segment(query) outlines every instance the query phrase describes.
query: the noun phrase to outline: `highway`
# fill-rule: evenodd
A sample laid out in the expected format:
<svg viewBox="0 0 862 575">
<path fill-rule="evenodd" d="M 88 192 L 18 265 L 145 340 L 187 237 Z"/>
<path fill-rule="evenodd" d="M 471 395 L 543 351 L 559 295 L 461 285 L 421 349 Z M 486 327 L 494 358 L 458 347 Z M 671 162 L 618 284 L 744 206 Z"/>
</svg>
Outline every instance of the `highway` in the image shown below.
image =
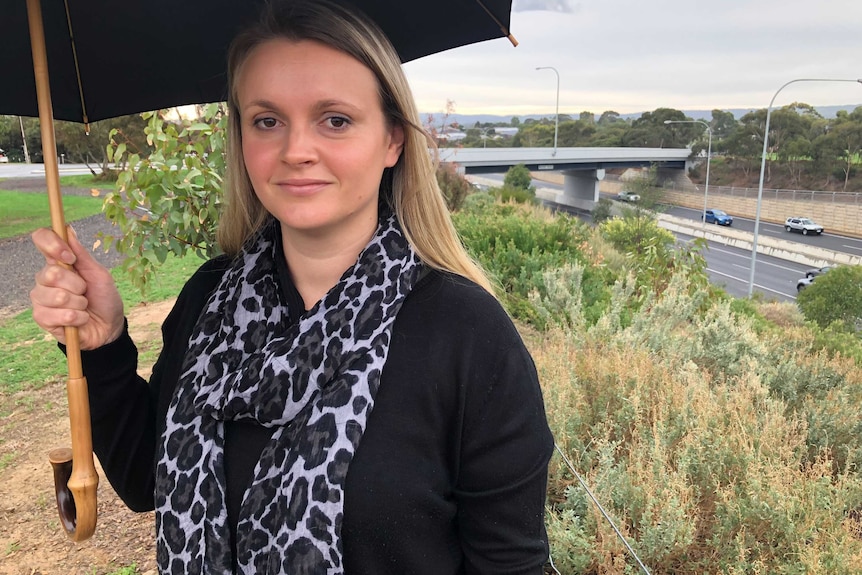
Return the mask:
<svg viewBox="0 0 862 575">
<path fill-rule="evenodd" d="M 704 256 L 707 262 L 707 272 L 712 284 L 723 287 L 729 294 L 738 297 L 747 297 L 751 260 L 751 251 L 730 247 L 714 242 L 708 242 Z M 786 301 L 795 301 L 797 282 L 811 266 L 776 258 L 758 253 L 753 290 L 767 300 Z M 762 237 L 767 235 L 790 241 L 824 248 L 853 255 L 862 256 L 862 239 L 853 238 L 826 233 L 821 236 L 805 236 L 801 234 L 786 232 L 781 225 L 761 222 L 759 232 Z M 701 220 L 701 210 L 678 207 L 670 207 L 663 213 L 697 222 Z M 739 230 L 753 232 L 754 220 L 734 217 L 733 228 Z M 537 189 L 546 188 L 557 191 L 563 190 L 561 185 L 533 179 L 533 184 Z M 505 174 L 483 174 L 482 177 L 502 183 Z M 694 237 L 684 234 L 676 234 L 679 242 L 693 241 Z M 588 215 L 575 214 L 588 220 Z M 612 198 L 610 194 L 602 194 L 603 197 Z M 553 208 L 558 206 L 548 205 Z"/>
</svg>

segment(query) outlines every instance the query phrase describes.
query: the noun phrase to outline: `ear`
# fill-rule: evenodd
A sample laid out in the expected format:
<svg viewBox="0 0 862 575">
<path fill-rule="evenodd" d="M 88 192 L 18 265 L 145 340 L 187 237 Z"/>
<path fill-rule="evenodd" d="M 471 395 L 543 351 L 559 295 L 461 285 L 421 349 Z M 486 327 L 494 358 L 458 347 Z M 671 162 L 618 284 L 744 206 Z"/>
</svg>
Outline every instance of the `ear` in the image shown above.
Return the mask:
<svg viewBox="0 0 862 575">
<path fill-rule="evenodd" d="M 405 136 L 403 127 L 400 125 L 394 125 L 390 131 L 390 136 L 386 159 L 386 167 L 393 167 L 398 161 L 403 150 Z"/>
</svg>

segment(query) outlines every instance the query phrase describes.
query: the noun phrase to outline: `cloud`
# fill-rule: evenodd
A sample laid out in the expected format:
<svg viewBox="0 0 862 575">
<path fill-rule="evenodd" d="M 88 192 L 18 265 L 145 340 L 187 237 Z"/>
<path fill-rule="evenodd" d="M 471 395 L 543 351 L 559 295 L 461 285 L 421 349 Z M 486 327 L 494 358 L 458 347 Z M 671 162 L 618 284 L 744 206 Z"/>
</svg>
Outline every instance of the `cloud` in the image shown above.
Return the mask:
<svg viewBox="0 0 862 575">
<path fill-rule="evenodd" d="M 581 4 L 576 4 L 573 9 L 571 4 L 571 0 L 513 0 L 513 12 L 536 11 L 547 11 L 567 13 L 578 12 L 581 8 Z"/>
</svg>

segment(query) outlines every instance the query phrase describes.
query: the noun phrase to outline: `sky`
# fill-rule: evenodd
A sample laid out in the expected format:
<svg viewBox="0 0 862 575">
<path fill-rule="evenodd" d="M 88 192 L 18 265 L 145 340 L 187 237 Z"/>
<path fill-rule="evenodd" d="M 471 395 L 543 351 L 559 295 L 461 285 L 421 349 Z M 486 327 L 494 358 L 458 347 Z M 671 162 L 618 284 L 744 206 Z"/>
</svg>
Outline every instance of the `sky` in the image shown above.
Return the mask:
<svg viewBox="0 0 862 575">
<path fill-rule="evenodd" d="M 682 110 L 743 109 L 766 108 L 779 89 L 788 81 L 801 78 L 854 80 L 862 77 L 862 0 L 514 0 L 510 30 L 520 43 L 515 48 L 505 39 L 488 41 L 429 56 L 403 65 L 421 113 L 442 113 L 451 100 L 456 114 L 491 114 L 500 115 L 555 114 L 557 78 L 553 70 L 536 70 L 536 67 L 554 67 L 559 74 L 559 112 L 576 115 L 583 111 L 635 113 L 666 107 Z M 817 106 L 862 104 L 862 85 L 854 82 L 796 82 L 780 90 L 773 106 L 802 102 Z"/>
</svg>

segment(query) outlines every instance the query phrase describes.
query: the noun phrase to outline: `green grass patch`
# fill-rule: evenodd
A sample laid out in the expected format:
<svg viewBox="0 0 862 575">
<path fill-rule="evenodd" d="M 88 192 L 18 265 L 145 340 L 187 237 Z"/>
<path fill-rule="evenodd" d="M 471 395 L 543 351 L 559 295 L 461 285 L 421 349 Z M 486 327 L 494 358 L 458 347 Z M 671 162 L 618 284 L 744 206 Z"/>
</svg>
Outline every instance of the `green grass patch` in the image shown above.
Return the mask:
<svg viewBox="0 0 862 575">
<path fill-rule="evenodd" d="M 31 312 L 28 310 L 6 320 L 0 320 L 0 349 L 5 350 L 0 356 L 0 395 L 42 388 L 46 384 L 66 378 L 66 364 L 54 339 L 43 332 L 33 321 Z M 129 281 L 119 269 L 112 270 L 127 310 L 141 303 L 159 302 L 176 296 L 186 281 L 204 261 L 190 254 L 184 258 L 169 257 L 153 279 L 147 294 L 141 294 Z M 160 350 L 160 342 L 141 342 L 141 362 L 154 361 Z"/>
<path fill-rule="evenodd" d="M 104 179 L 97 178 L 90 174 L 78 174 L 74 175 L 60 176 L 60 182 L 61 186 L 69 187 L 86 188 L 113 189 L 115 188 L 115 182 L 107 181 Z"/>
<path fill-rule="evenodd" d="M 57 348 L 56 342 L 50 338 L 32 321 L 32 313 L 28 310 L 0 324 L 0 346 L 5 350 L 0 359 L 0 375 L 3 379 L 0 383 L 0 392 L 9 394 L 19 392 L 25 389 L 35 390 L 64 377 L 66 370 L 66 364 Z"/>
<path fill-rule="evenodd" d="M 126 566 L 118 568 L 107 574 L 109 575 L 138 575 L 140 572 L 137 567 L 137 565 L 133 563 L 133 564 Z"/>
<path fill-rule="evenodd" d="M 51 225 L 47 194 L 30 193 L 0 190 L 0 239 L 13 237 L 30 232 L 40 227 L 46 227 Z M 85 218 L 101 212 L 103 199 L 95 197 L 68 196 L 63 199 L 65 218 L 69 222 Z"/>
<path fill-rule="evenodd" d="M 14 461 L 16 455 L 9 453 L 0 456 L 0 471 L 2 471 L 10 464 Z"/>
</svg>

